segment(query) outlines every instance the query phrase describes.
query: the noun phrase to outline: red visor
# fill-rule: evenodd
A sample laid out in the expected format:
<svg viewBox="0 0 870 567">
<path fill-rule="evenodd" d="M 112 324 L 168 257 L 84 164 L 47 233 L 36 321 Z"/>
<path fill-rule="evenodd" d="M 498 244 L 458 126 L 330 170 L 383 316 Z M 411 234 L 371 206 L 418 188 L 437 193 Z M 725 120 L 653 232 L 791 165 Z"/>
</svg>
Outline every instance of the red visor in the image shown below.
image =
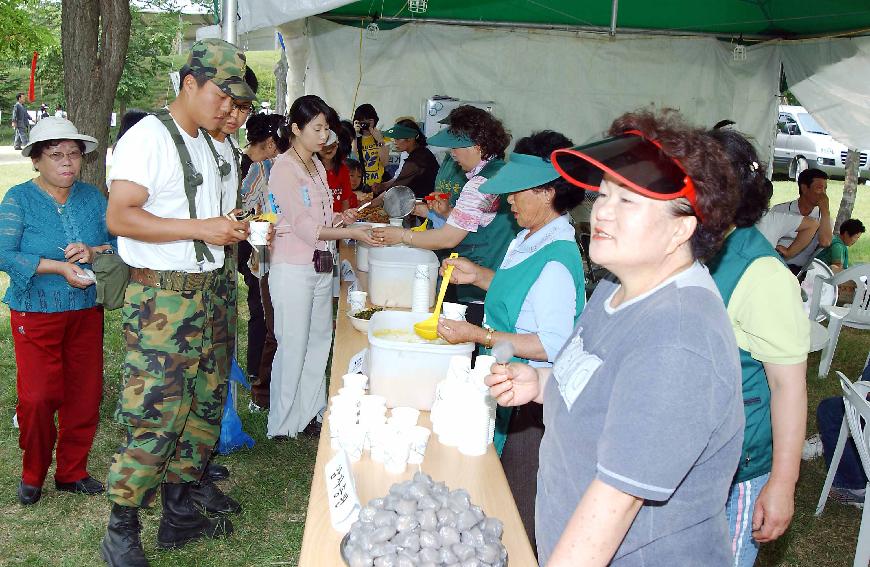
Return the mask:
<svg viewBox="0 0 870 567">
<path fill-rule="evenodd" d="M 597 191 L 606 172 L 611 175 L 632 190 L 649 198 L 660 200 L 671 200 L 684 197 L 688 200 L 699 220 L 704 221 L 698 210 L 694 183 L 677 160 L 667 155 L 658 141 L 646 139 L 638 130 L 630 130 L 621 135 L 569 149 L 558 149 L 551 154 L 552 163 L 561 176 L 571 183 L 584 189 Z"/>
</svg>

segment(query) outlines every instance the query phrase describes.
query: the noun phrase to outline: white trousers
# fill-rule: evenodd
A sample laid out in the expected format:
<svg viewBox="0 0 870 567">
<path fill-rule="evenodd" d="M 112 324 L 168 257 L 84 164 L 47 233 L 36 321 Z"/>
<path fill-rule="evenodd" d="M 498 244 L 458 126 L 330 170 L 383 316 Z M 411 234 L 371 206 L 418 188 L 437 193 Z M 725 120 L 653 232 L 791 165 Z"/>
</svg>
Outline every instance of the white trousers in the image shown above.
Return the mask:
<svg viewBox="0 0 870 567">
<path fill-rule="evenodd" d="M 267 430 L 268 437 L 283 435 L 294 437 L 326 407 L 326 368 L 332 340 L 332 273 L 315 273 L 313 265 L 271 264 L 269 278 L 271 299 L 274 310 L 274 329 L 277 342 L 277 350 L 272 367 L 270 391 L 270 406 Z"/>
</svg>

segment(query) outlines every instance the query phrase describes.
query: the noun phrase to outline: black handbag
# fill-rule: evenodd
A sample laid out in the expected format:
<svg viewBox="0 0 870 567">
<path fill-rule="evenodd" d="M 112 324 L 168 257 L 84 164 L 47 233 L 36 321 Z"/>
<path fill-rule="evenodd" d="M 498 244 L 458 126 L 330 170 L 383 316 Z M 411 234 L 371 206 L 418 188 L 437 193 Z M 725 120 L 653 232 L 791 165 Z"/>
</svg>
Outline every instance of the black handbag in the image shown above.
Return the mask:
<svg viewBox="0 0 870 567">
<path fill-rule="evenodd" d="M 314 268 L 316 273 L 332 273 L 334 266 L 333 254 L 328 250 L 324 251 L 318 250 L 314 250 L 313 259 Z"/>
</svg>

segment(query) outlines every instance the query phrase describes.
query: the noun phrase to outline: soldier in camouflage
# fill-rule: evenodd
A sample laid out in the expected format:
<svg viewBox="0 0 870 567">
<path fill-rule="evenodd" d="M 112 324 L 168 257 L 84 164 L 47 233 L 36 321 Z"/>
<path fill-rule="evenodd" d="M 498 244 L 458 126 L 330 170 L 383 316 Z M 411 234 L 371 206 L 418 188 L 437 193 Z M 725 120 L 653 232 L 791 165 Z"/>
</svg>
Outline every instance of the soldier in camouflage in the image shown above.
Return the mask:
<svg viewBox="0 0 870 567">
<path fill-rule="evenodd" d="M 222 176 L 202 130 L 221 128 L 235 101 L 251 101 L 255 95 L 243 79 L 246 67 L 245 55 L 232 45 L 214 38 L 196 42 L 182 71 L 179 96 L 168 106 L 169 117 L 147 116 L 127 132 L 116 147 L 108 182 L 111 188 L 106 222 L 111 232 L 118 235 L 118 254 L 132 269 L 121 317 L 127 350 L 124 366 L 125 381 L 116 416 L 127 429 L 126 439 L 113 458 L 107 481 L 107 494 L 113 506 L 100 552 L 110 566 L 148 566 L 139 537 L 138 508 L 152 505 L 160 488 L 163 509 L 156 540 L 160 548 L 174 548 L 201 537 L 218 537 L 232 533 L 232 525 L 224 516 L 210 517 L 193 504 L 191 489 L 199 479 L 218 437 L 228 378 L 228 361 L 231 357 L 227 305 L 229 290 L 224 248 L 247 238 L 249 226 L 225 216 L 235 208 L 236 194 L 221 182 Z"/>
</svg>

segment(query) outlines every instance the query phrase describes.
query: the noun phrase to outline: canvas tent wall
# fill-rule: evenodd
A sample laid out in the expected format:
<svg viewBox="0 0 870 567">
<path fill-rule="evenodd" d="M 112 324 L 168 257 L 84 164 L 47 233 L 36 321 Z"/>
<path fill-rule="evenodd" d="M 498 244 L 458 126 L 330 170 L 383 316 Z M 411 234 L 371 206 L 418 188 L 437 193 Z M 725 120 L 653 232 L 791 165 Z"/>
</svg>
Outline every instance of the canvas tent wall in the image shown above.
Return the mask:
<svg viewBox="0 0 870 567">
<path fill-rule="evenodd" d="M 561 131 L 579 143 L 600 136 L 615 117 L 626 111 L 650 105 L 677 108 L 696 123 L 710 126 L 724 118 L 733 119 L 763 147 L 768 147 L 773 135 L 779 63 L 772 48 L 751 49 L 746 61 L 735 62 L 727 45 L 708 37 L 678 38 L 626 35 L 612 39 L 600 36 L 552 31 L 486 29 L 430 24 L 408 24 L 389 31 L 380 31 L 377 41 L 363 37 L 360 51 L 360 30 L 312 17 L 309 21 L 310 54 L 305 84 L 306 92 L 320 94 L 344 116 L 351 115 L 355 103 L 370 102 L 384 114 L 383 125 L 402 115 L 420 115 L 423 100 L 436 93 L 469 100 L 495 100 L 498 115 L 517 138 L 545 128 Z"/>
<path fill-rule="evenodd" d="M 822 125 L 850 147 L 870 147 L 867 105 L 870 54 L 866 34 L 870 28 L 870 4 L 863 0 L 838 0 L 822 3 L 806 0 L 719 0 L 710 4 L 679 0 L 665 4 L 628 0 L 618 2 L 615 39 L 579 32 L 585 29 L 609 30 L 612 2 L 575 2 L 567 0 L 508 0 L 471 3 L 464 0 L 432 0 L 425 15 L 409 14 L 407 1 L 353 2 L 342 0 L 301 0 L 292 4 L 275 0 L 239 0 L 240 31 L 324 12 L 326 17 L 343 17 L 363 24 L 380 17 L 380 43 L 360 38 L 362 31 L 312 18 L 306 36 L 297 38 L 293 48 L 290 80 L 301 86 L 301 73 L 306 72 L 306 91 L 321 94 L 347 115 L 348 95 L 360 80 L 358 102 L 370 101 L 384 112 L 386 121 L 402 113 L 418 114 L 422 98 L 437 93 L 472 99 L 496 99 L 509 125 L 521 136 L 527 128 L 559 126 L 566 117 L 550 114 L 546 124 L 539 111 L 570 100 L 583 118 L 582 132 L 570 132 L 576 137 L 599 130 L 616 111 L 651 103 L 678 107 L 699 125 L 727 117 L 756 138 L 761 148 L 768 147 L 772 139 L 780 61 L 794 93 Z M 748 39 L 804 38 L 826 34 L 847 34 L 855 38 L 827 38 L 798 41 L 770 41 L 749 47 L 747 60 L 741 63 L 729 61 L 732 44 L 713 40 L 713 34 L 737 40 L 741 33 Z M 443 26 L 439 22 L 458 19 L 489 27 Z M 471 49 L 458 49 L 457 38 L 463 46 L 498 49 L 484 58 Z M 384 23 L 411 20 L 425 18 L 389 31 Z M 502 25 L 506 22 L 552 28 L 547 30 Z M 629 34 L 625 29 L 642 29 L 646 35 Z M 303 93 L 290 86 L 291 96 Z M 525 99 L 518 96 L 522 92 L 535 96 Z M 611 110 L 603 110 L 603 103 L 612 103 Z M 704 38 L 684 34 L 711 34 Z M 396 102 L 403 90 L 405 102 Z"/>
</svg>

